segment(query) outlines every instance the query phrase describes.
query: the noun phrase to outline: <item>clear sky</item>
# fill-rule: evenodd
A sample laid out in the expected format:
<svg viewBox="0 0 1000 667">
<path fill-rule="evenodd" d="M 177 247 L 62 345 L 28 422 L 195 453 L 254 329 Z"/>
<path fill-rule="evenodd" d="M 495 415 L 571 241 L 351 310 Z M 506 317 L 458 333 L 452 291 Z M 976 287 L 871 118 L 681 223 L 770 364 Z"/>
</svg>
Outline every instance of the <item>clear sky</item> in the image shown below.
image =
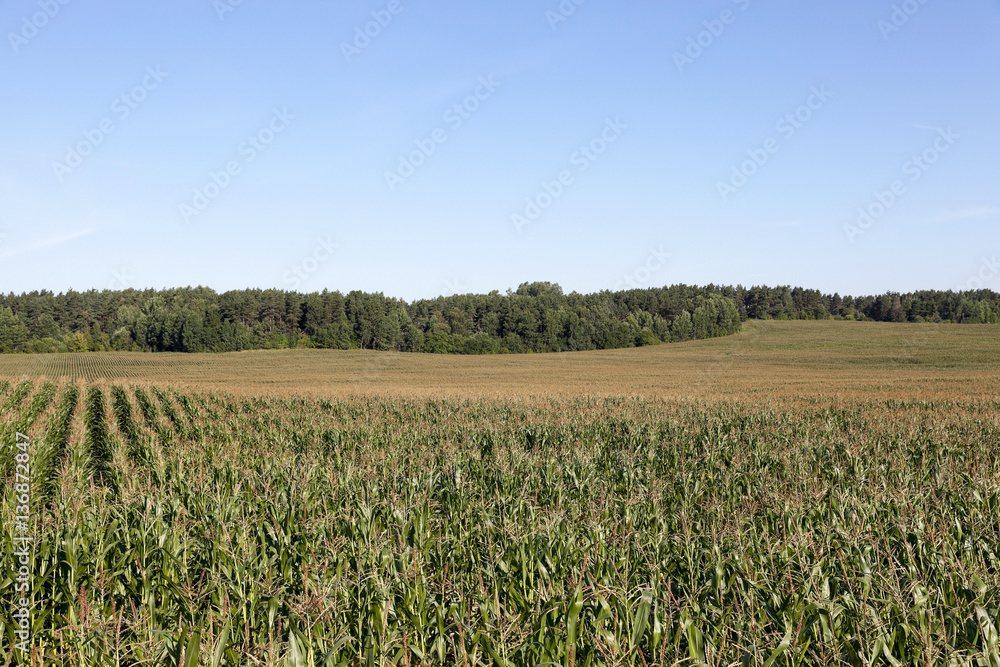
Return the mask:
<svg viewBox="0 0 1000 667">
<path fill-rule="evenodd" d="M 0 4 L 0 128 L 0 291 L 209 286 L 220 291 L 250 287 L 379 291 L 409 300 L 443 294 L 505 290 L 526 281 L 552 281 L 579 292 L 672 284 L 789 284 L 853 294 L 963 287 L 978 275 L 985 286 L 1000 291 L 1000 182 L 1000 0 L 887 0 L 719 0 L 690 2 L 642 0 L 366 1 L 174 0 L 167 2 L 55 0 L 6 0 Z"/>
</svg>

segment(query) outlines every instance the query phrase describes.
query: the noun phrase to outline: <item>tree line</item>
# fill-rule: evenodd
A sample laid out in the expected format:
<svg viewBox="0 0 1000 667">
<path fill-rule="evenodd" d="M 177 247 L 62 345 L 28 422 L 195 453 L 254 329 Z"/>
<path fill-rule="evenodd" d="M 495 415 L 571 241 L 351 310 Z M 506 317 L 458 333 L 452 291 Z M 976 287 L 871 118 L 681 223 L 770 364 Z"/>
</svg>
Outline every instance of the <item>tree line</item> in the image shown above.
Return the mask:
<svg viewBox="0 0 1000 667">
<path fill-rule="evenodd" d="M 740 330 L 740 317 L 733 297 L 714 287 L 673 286 L 668 288 L 591 294 L 564 294 L 558 283 L 524 283 L 514 292 L 458 295 L 408 303 L 376 293 L 325 291 L 311 294 L 257 289 L 219 293 L 205 287 L 156 290 L 37 292 L 0 297 L 0 350 L 7 352 L 62 352 L 96 350 L 218 352 L 268 348 L 374 349 L 419 352 L 475 354 L 542 352 L 620 348 L 727 335 Z"/>
<path fill-rule="evenodd" d="M 927 290 L 904 294 L 890 292 L 882 295 L 856 297 L 824 294 L 819 291 L 785 286 L 773 288 L 769 287 L 736 288 L 735 296 L 742 319 L 839 319 L 886 322 L 977 323 L 982 324 L 1000 323 L 1000 294 L 990 290 L 948 291 Z"/>
<path fill-rule="evenodd" d="M 0 295 L 0 352 L 60 352 L 117 350 L 194 352 L 289 348 L 366 349 L 440 353 L 479 354 L 547 352 L 621 348 L 723 336 L 737 332 L 746 319 L 841 319 L 896 322 L 1000 323 L 1000 294 L 987 290 L 960 292 L 927 291 L 855 297 L 790 287 L 675 286 L 589 294 L 565 293 L 557 283 L 539 282 L 522 284 L 514 291 L 459 295 L 407 302 L 377 293 L 325 291 L 311 294 L 255 289 L 218 293 L 206 287 L 53 293 L 49 291 Z"/>
</svg>

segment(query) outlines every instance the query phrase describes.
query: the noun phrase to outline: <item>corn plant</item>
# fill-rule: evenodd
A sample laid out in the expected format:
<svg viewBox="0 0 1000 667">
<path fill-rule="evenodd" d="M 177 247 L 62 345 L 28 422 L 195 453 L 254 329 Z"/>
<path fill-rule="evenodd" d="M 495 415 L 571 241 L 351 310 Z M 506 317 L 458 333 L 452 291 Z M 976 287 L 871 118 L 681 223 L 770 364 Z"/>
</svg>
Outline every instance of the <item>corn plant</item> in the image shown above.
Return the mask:
<svg viewBox="0 0 1000 667">
<path fill-rule="evenodd" d="M 37 659 L 47 665 L 547 665 L 858 665 L 962 665 L 1000 667 L 1000 405 L 995 399 L 734 401 L 670 400 L 582 395 L 529 401 L 497 399 L 314 398 L 111 387 L 111 421 L 102 385 L 86 386 L 83 419 L 75 418 L 79 388 L 65 384 L 52 412 L 41 397 L 13 408 L 11 425 L 37 411 L 35 429 L 44 432 L 33 475 L 48 482 L 46 495 L 33 495 L 32 639 Z M 56 484 L 60 461 L 70 452 L 86 456 L 94 481 L 115 480 L 113 489 Z M 114 453 L 119 433 L 124 446 L 161 439 L 155 475 Z M 3 606 L 0 661 L 31 663 L 13 647 L 11 606 Z M 0 598 L 11 601 L 14 581 L 0 575 Z M 2 548 L 12 553 L 11 531 L 2 530 Z"/>
</svg>

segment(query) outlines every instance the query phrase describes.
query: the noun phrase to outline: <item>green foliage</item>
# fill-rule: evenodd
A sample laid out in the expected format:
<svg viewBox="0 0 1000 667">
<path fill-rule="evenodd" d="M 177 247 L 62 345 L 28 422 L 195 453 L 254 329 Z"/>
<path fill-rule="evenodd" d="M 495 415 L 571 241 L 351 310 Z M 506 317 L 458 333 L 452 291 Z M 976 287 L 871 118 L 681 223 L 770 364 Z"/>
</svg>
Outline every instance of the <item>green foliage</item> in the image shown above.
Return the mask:
<svg viewBox="0 0 1000 667">
<path fill-rule="evenodd" d="M 90 387 L 87 392 L 84 419 L 86 427 L 86 437 L 87 453 L 96 479 L 107 484 L 113 488 L 115 484 L 114 471 L 111 465 L 112 459 L 112 446 L 111 436 L 108 429 L 105 394 L 101 387 L 95 385 Z"/>
<path fill-rule="evenodd" d="M 20 351 L 21 347 L 27 342 L 29 335 L 28 329 L 10 307 L 0 307 L 0 352 L 11 352 Z"/>
<path fill-rule="evenodd" d="M 134 392 L 139 408 L 141 414 L 145 423 L 157 436 L 162 445 L 167 446 L 171 443 L 171 437 L 168 430 L 158 421 L 156 408 L 146 392 L 140 388 L 136 388 Z"/>
<path fill-rule="evenodd" d="M 91 350 L 114 350 L 195 352 L 314 347 L 333 349 L 368 349 L 453 354 L 487 354 L 609 349 L 723 335 L 739 331 L 739 313 L 733 289 L 679 286 L 584 295 L 564 293 L 559 285 L 550 283 L 523 283 L 515 292 L 451 296 L 408 303 L 379 294 L 326 292 L 302 295 L 274 290 L 249 290 L 218 294 L 206 288 L 53 294 L 45 292 L 0 298 L 13 308 L 8 319 L 22 317 L 29 325 L 7 351 L 46 352 L 73 352 Z M 670 331 L 684 312 L 698 316 L 697 330 L 682 323 L 680 337 Z"/>
<path fill-rule="evenodd" d="M 735 289 L 735 301 L 743 319 L 826 319 L 831 317 L 839 319 L 898 322 L 1000 323 L 1000 294 L 990 290 L 980 290 L 961 292 L 928 290 L 905 294 L 891 292 L 883 295 L 858 297 L 823 294 L 819 291 L 787 286 L 773 288 L 757 286 L 748 289 L 741 286 Z"/>
<path fill-rule="evenodd" d="M 682 341 L 691 340 L 694 336 L 694 324 L 690 313 L 686 310 L 681 312 L 671 325 L 671 335 L 673 340 L 678 341 Z"/>
<path fill-rule="evenodd" d="M 19 418 L 10 423 L 0 425 L 0 477 L 6 476 L 14 464 L 16 455 L 18 451 L 16 447 L 18 433 L 27 434 L 37 419 L 48 407 L 56 392 L 56 386 L 50 383 L 45 383 L 34 396 L 27 408 Z M 21 383 L 15 393 L 10 404 L 20 405 L 33 386 L 30 382 Z"/>
<path fill-rule="evenodd" d="M 330 349 L 369 349 L 460 354 L 518 353 L 607 349 L 651 344 L 647 328 L 658 341 L 672 342 L 732 334 L 745 319 L 836 319 L 910 322 L 1000 323 L 1000 294 L 987 290 L 961 292 L 927 291 L 855 297 L 790 287 L 676 286 L 590 294 L 564 293 L 559 284 L 523 283 L 515 292 L 457 295 L 408 303 L 379 294 L 329 292 L 302 294 L 273 290 L 247 290 L 218 293 L 206 288 L 73 292 L 56 295 L 46 291 L 0 297 L 0 352 L 60 352 L 112 350 L 198 352 L 315 347 Z"/>
<path fill-rule="evenodd" d="M 32 382 L 28 380 L 24 380 L 17 384 L 17 385 L 7 400 L 5 407 L 7 411 L 11 411 L 17 409 L 25 399 L 31 392 L 34 386 Z"/>
<path fill-rule="evenodd" d="M 29 353 L 66 353 L 70 351 L 69 346 L 63 341 L 48 337 L 42 338 L 33 338 L 22 347 L 23 351 Z"/>
<path fill-rule="evenodd" d="M 35 455 L 31 467 L 32 487 L 42 500 L 47 500 L 53 492 L 58 481 L 57 469 L 67 452 L 67 448 L 72 432 L 72 422 L 79 398 L 80 391 L 78 386 L 72 384 L 66 386 L 54 416 L 51 420 L 40 449 Z"/>
<path fill-rule="evenodd" d="M 151 390 L 169 422 L 188 422 L 168 448 L 151 442 L 156 407 L 145 390 L 134 390 L 144 422 L 133 418 L 127 390 L 111 388 L 114 421 L 106 420 L 103 388 L 88 387 L 82 433 L 69 434 L 79 389 L 69 384 L 51 415 L 45 398 L 19 403 L 11 423 L 36 419 L 42 431 L 33 479 L 53 492 L 33 495 L 32 638 L 42 665 L 86 665 L 561 665 L 966 665 L 994 667 L 1000 659 L 1000 433 L 995 400 L 798 403 L 782 406 L 586 398 L 550 399 L 536 406 L 519 401 L 251 398 Z M 55 480 L 67 443 L 93 459 L 135 467 L 116 490 L 90 484 L 91 467 L 80 480 Z M 164 464 L 163 474 L 142 474 L 147 463 L 108 456 L 97 441 L 113 442 L 119 436 L 149 441 Z M 13 607 L 0 607 L 0 663 L 14 662 Z M 13 600 L 13 577 L 0 578 L 0 599 Z M 0 531 L 0 549 L 12 554 L 11 531 Z M 13 503 L 2 505 L 6 527 Z"/>
<path fill-rule="evenodd" d="M 111 389 L 112 397 L 112 409 L 117 427 L 127 445 L 129 456 L 140 465 L 149 465 L 152 457 L 147 441 L 142 437 L 141 428 L 134 418 L 132 406 L 127 393 L 123 388 L 114 385 Z"/>
</svg>

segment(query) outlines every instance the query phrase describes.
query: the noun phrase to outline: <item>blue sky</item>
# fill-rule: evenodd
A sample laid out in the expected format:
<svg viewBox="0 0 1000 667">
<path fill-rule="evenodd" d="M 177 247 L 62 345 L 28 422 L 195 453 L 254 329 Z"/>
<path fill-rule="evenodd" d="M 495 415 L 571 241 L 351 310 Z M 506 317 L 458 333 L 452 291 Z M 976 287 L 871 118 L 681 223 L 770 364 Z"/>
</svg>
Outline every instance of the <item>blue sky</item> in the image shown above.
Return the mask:
<svg viewBox="0 0 1000 667">
<path fill-rule="evenodd" d="M 443 294 L 505 290 L 525 281 L 548 280 L 580 292 L 671 284 L 790 284 L 854 294 L 978 285 L 1000 290 L 1000 274 L 987 268 L 1000 251 L 1000 128 L 1000 1 L 720 0 L 693 2 L 554 0 L 493 2 L 189 0 L 162 3 L 8 0 L 0 4 L 0 88 L 6 92 L 0 111 L 0 291 L 207 285 L 221 291 L 249 287 L 380 291 L 409 300 Z"/>
</svg>

